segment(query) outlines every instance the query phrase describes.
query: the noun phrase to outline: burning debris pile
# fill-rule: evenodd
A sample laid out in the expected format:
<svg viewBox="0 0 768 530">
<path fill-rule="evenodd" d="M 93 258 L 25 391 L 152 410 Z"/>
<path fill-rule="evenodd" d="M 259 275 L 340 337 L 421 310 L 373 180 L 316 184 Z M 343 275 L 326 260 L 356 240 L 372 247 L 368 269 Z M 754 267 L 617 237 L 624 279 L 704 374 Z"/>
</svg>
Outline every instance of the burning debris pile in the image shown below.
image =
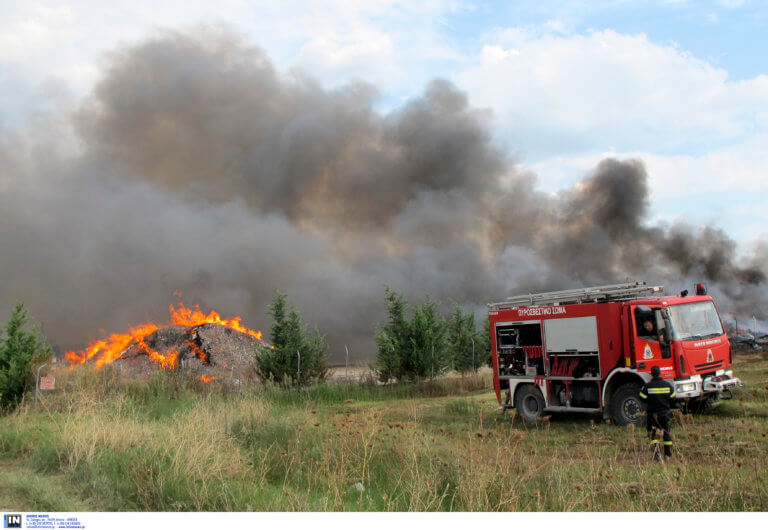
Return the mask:
<svg viewBox="0 0 768 530">
<path fill-rule="evenodd" d="M 140 341 L 133 342 L 116 360 L 122 362 L 124 368 L 131 376 L 141 376 L 154 372 L 157 368 L 172 369 L 183 367 L 185 372 L 193 374 L 204 382 L 215 380 L 234 380 L 253 373 L 254 367 L 254 353 L 256 346 L 264 344 L 253 336 L 219 324 L 208 323 L 199 326 L 187 327 L 174 325 L 160 328 Z"/>
<path fill-rule="evenodd" d="M 71 366 L 92 362 L 98 367 L 114 362 L 120 362 L 121 369 L 128 377 L 145 377 L 159 369 L 172 370 L 183 368 L 185 372 L 206 383 L 216 380 L 234 380 L 253 375 L 256 347 L 267 347 L 262 340 L 262 333 L 242 326 L 240 317 L 224 320 L 215 310 L 206 315 L 196 306 L 190 310 L 180 302 L 177 307 L 170 306 L 171 324 L 162 326 L 149 322 L 135 327 L 123 334 L 112 334 L 108 338 L 92 342 L 85 350 L 66 352 L 65 357 Z"/>
</svg>

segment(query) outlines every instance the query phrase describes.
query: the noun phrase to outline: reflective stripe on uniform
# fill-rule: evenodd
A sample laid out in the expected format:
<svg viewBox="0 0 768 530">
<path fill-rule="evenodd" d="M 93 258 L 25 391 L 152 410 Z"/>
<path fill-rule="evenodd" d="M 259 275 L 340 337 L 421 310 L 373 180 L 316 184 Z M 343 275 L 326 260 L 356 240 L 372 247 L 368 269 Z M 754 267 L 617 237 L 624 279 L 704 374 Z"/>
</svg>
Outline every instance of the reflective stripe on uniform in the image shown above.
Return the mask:
<svg viewBox="0 0 768 530">
<path fill-rule="evenodd" d="M 675 398 L 676 396 L 676 394 L 677 393 L 673 392 L 670 394 L 670 398 Z"/>
<path fill-rule="evenodd" d="M 649 388 L 648 390 L 649 394 L 666 394 L 670 393 L 671 389 L 668 387 L 664 387 L 660 388 Z"/>
<path fill-rule="evenodd" d="M 664 445 L 669 446 L 670 446 L 674 443 L 671 441 L 663 441 Z"/>
<path fill-rule="evenodd" d="M 653 444 L 658 444 L 659 442 L 659 440 L 657 439 L 652 439 L 650 443 Z"/>
<path fill-rule="evenodd" d="M 639 395 L 642 399 L 646 399 L 647 397 L 647 395 L 642 392 L 640 392 Z"/>
</svg>

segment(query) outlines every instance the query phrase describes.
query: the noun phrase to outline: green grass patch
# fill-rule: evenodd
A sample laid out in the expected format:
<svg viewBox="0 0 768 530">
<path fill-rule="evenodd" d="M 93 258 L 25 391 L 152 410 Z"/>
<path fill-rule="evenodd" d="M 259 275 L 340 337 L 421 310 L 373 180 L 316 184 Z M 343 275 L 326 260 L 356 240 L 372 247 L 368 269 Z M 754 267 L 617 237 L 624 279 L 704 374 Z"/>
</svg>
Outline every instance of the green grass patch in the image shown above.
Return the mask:
<svg viewBox="0 0 768 530">
<path fill-rule="evenodd" d="M 62 477 L 37 474 L 22 467 L 14 467 L 6 464 L 0 466 L 0 505 L 4 510 L 24 512 L 35 511 L 86 511 L 91 508 L 88 504 L 73 494 L 71 488 L 63 485 Z"/>
</svg>

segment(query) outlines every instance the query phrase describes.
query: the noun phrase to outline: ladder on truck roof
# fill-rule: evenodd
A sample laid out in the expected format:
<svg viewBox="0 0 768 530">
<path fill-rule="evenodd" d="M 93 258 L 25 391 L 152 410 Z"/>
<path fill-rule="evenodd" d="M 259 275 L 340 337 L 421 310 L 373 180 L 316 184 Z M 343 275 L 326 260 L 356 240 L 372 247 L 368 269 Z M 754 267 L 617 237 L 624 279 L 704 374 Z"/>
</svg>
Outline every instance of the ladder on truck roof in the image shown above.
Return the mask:
<svg viewBox="0 0 768 530">
<path fill-rule="evenodd" d="M 663 293 L 663 286 L 650 286 L 643 282 L 617 284 L 558 291 L 514 296 L 508 298 L 503 302 L 488 304 L 491 309 L 502 309 L 521 306 L 535 306 L 606 301 L 620 301 L 636 299 L 649 295 Z"/>
</svg>

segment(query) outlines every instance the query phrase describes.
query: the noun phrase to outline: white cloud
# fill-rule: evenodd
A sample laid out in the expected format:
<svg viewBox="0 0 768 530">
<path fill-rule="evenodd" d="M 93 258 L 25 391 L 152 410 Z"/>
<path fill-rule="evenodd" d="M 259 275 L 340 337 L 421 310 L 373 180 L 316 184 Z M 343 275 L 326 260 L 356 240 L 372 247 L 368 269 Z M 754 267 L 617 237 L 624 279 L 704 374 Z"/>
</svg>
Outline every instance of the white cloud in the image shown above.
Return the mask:
<svg viewBox="0 0 768 530">
<path fill-rule="evenodd" d="M 504 49 L 503 47 L 494 45 L 485 45 L 482 50 L 481 57 L 482 64 L 487 65 L 492 65 L 501 62 L 509 56 L 512 55 L 519 55 L 520 52 L 514 48 L 510 49 Z"/>
<path fill-rule="evenodd" d="M 176 29 L 199 24 L 228 24 L 245 35 L 254 45 L 263 47 L 281 70 L 298 66 L 328 85 L 338 85 L 353 79 L 364 79 L 402 90 L 405 83 L 412 86 L 413 78 L 399 74 L 409 66 L 411 73 L 419 62 L 441 60 L 455 55 L 440 35 L 440 20 L 447 14 L 469 8 L 454 0 L 430 0 L 422 2 L 408 2 L 404 0 L 265 0 L 257 2 L 238 0 L 222 0 L 214 4 L 204 0 L 170 0 L 162 2 L 138 0 L 128 3 L 96 3 L 86 0 L 73 0 L 53 8 L 43 0 L 4 1 L 0 27 L 0 69 L 4 72 L 15 69 L 28 78 L 44 82 L 51 78 L 66 82 L 75 94 L 84 95 L 97 79 L 99 62 L 102 55 L 118 46 L 145 38 L 155 29 Z"/>
<path fill-rule="evenodd" d="M 392 37 L 385 33 L 372 31 L 351 35 L 325 34 L 314 37 L 302 46 L 294 61 L 298 68 L 317 79 L 337 79 L 346 80 L 358 78 L 378 85 L 385 84 L 399 73 L 395 63 Z"/>
<path fill-rule="evenodd" d="M 729 80 L 728 73 L 673 47 L 657 45 L 643 35 L 625 35 L 609 30 L 565 37 L 538 35 L 532 30 L 513 29 L 499 33 L 499 42 L 488 43 L 482 51 L 476 65 L 456 75 L 455 81 L 469 92 L 475 104 L 491 107 L 496 111 L 501 135 L 520 148 L 533 161 L 560 154 L 592 153 L 611 149 L 626 150 L 646 149 L 655 152 L 700 152 L 727 142 L 739 141 L 766 130 L 768 110 L 768 75 L 737 82 Z"/>
</svg>

